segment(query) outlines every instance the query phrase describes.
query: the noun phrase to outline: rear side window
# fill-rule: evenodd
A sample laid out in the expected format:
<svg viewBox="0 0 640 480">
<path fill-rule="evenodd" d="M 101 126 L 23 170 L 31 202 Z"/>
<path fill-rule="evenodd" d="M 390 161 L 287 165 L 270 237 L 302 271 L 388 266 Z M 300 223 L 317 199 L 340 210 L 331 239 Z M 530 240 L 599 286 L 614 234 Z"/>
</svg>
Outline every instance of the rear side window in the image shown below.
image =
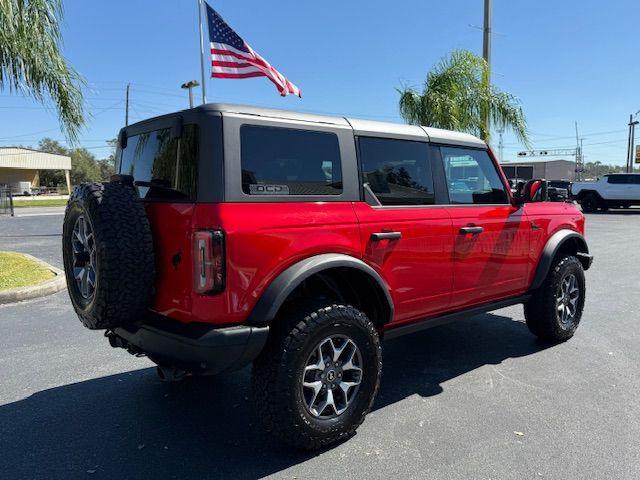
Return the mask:
<svg viewBox="0 0 640 480">
<path fill-rule="evenodd" d="M 508 197 L 503 183 L 494 164 L 486 151 L 472 149 L 452 147 L 440 147 L 451 204 L 501 204 L 508 203 Z"/>
<path fill-rule="evenodd" d="M 626 175 L 612 175 L 607 177 L 607 182 L 611 184 L 625 184 L 629 183 L 628 180 L 628 176 Z"/>
<path fill-rule="evenodd" d="M 150 182 L 155 184 L 151 187 L 139 186 L 140 197 L 147 199 L 185 199 L 195 201 L 197 194 L 198 160 L 198 151 L 199 137 L 197 125 L 185 125 L 181 139 L 171 138 L 171 128 L 161 129 L 130 136 L 127 140 L 127 147 L 122 150 L 120 165 L 120 173 L 133 176 L 136 181 Z"/>
<path fill-rule="evenodd" d="M 630 175 L 629 178 L 629 183 L 632 184 L 640 184 L 640 175 Z"/>
<path fill-rule="evenodd" d="M 429 160 L 429 147 L 427 143 L 413 141 L 365 137 L 359 137 L 358 142 L 360 163 L 362 171 L 363 183 L 367 183 L 382 205 L 430 205 L 435 203 L 434 189 L 431 166 Z"/>
<path fill-rule="evenodd" d="M 284 128 L 243 125 L 240 130 L 241 146 L 242 190 L 247 195 L 339 195 L 342 191 L 342 172 L 338 137 L 332 133 Z"/>
</svg>

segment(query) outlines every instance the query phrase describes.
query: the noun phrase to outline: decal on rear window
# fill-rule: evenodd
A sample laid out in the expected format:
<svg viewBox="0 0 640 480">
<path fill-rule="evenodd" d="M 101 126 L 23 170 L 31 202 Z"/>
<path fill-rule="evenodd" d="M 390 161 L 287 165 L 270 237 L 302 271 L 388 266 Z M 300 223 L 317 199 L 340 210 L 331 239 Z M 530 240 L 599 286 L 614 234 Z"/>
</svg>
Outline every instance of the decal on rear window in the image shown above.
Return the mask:
<svg viewBox="0 0 640 480">
<path fill-rule="evenodd" d="M 289 187 L 286 185 L 277 185 L 249 184 L 250 189 L 249 193 L 252 195 L 289 195 Z"/>
</svg>

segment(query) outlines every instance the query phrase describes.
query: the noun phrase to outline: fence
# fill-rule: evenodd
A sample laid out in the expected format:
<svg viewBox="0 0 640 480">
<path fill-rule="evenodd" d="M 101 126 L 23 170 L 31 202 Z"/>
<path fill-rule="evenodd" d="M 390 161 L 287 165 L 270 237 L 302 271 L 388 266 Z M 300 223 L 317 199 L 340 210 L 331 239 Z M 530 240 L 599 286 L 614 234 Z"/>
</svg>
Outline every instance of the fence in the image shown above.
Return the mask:
<svg viewBox="0 0 640 480">
<path fill-rule="evenodd" d="M 11 188 L 0 187 L 0 215 L 9 215 L 14 216 L 13 198 Z"/>
</svg>

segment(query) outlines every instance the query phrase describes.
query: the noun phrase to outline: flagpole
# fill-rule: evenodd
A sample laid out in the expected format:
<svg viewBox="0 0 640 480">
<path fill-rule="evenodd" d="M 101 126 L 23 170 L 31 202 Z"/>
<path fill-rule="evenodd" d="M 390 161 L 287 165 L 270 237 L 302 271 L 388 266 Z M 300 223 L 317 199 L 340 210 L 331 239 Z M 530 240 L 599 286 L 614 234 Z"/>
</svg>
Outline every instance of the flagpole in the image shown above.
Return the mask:
<svg viewBox="0 0 640 480">
<path fill-rule="evenodd" d="M 203 35 L 202 12 L 202 4 L 203 0 L 197 0 L 198 8 L 199 31 L 200 43 L 200 52 L 201 74 L 202 103 L 205 104 L 207 103 L 206 90 L 206 83 L 204 61 L 204 39 Z"/>
</svg>

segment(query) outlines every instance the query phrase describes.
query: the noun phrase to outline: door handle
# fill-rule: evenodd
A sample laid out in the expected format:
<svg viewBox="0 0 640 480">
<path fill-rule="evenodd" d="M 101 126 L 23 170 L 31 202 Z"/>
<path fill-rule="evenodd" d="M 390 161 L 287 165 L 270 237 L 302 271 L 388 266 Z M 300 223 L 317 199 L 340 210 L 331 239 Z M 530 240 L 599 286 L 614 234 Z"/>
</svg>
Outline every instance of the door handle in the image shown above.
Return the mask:
<svg viewBox="0 0 640 480">
<path fill-rule="evenodd" d="M 468 227 L 464 227 L 460 228 L 459 232 L 461 235 L 465 235 L 469 234 L 476 235 L 482 233 L 484 230 L 484 228 L 479 226 L 466 226 Z"/>
<path fill-rule="evenodd" d="M 371 234 L 371 240 L 375 241 L 386 240 L 399 240 L 402 236 L 401 232 L 376 232 Z"/>
</svg>

